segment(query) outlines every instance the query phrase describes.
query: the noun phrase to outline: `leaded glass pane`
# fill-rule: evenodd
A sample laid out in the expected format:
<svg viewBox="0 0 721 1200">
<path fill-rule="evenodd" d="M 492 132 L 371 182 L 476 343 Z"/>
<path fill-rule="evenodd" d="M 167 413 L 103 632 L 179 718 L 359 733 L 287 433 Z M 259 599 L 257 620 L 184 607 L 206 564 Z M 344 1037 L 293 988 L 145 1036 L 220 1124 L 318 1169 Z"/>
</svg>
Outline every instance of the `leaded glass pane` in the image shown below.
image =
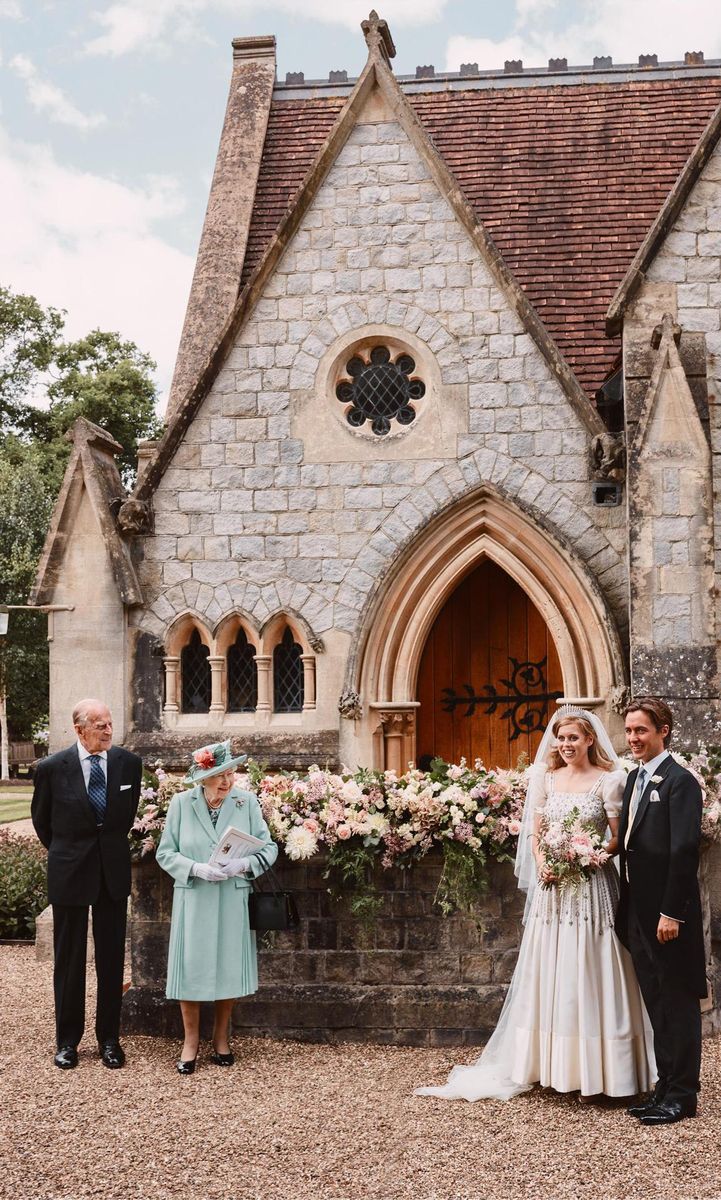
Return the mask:
<svg viewBox="0 0 721 1200">
<path fill-rule="evenodd" d="M 227 691 L 228 697 L 227 710 L 233 712 L 248 712 L 255 711 L 257 704 L 257 668 L 254 657 L 255 649 L 248 641 L 244 630 L 240 629 L 235 642 L 229 647 L 227 655 Z"/>
<path fill-rule="evenodd" d="M 411 377 L 416 365 L 412 356 L 404 352 L 398 354 L 395 362 L 391 361 L 391 352 L 386 346 L 381 345 L 371 348 L 367 361 L 357 353 L 346 364 L 346 378 L 339 381 L 336 387 L 336 396 L 340 402 L 349 406 L 346 411 L 346 420 L 354 428 L 360 428 L 368 421 L 374 434 L 384 436 L 390 432 L 394 418 L 402 426 L 408 426 L 415 420 L 416 410 L 412 402 L 422 398 L 426 392 L 423 380 Z"/>
<path fill-rule="evenodd" d="M 301 659 L 302 647 L 294 641 L 291 630 L 287 628 L 281 642 L 274 648 L 273 659 L 274 706 L 275 712 L 296 712 L 302 710 L 304 694 L 303 665 Z"/>
<path fill-rule="evenodd" d="M 182 712 L 201 713 L 209 711 L 211 696 L 211 672 L 208 660 L 209 650 L 202 642 L 198 631 L 194 630 L 188 644 L 182 649 L 181 656 Z"/>
</svg>

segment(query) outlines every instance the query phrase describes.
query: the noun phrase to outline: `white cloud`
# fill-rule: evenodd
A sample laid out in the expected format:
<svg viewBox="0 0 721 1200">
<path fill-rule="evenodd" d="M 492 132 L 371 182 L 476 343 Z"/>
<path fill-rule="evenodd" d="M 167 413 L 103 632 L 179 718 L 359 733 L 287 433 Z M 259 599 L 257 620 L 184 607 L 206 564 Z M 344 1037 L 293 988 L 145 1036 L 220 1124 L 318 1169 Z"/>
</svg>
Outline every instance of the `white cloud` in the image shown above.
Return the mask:
<svg viewBox="0 0 721 1200">
<path fill-rule="evenodd" d="M 4 19 L 21 20 L 23 15 L 21 5 L 15 0 L 0 0 L 0 18 Z"/>
<path fill-rule="evenodd" d="M 40 76 L 34 63 L 25 54 L 17 54 L 10 61 L 9 66 L 19 78 L 25 82 L 29 102 L 37 111 L 46 114 L 51 121 L 69 126 L 84 132 L 97 128 L 105 123 L 106 117 L 102 114 L 85 114 L 70 101 L 59 87 Z"/>
<path fill-rule="evenodd" d="M 0 226 L 0 260 L 3 264 L 3 282 L 17 291 L 32 293 L 44 304 L 67 309 L 67 336 L 78 337 L 97 327 L 122 333 L 158 361 L 158 388 L 167 394 L 193 269 L 193 259 L 170 246 L 155 229 L 158 222 L 174 217 L 184 208 L 175 181 L 160 178 L 148 180 L 144 188 L 132 188 L 111 179 L 62 166 L 48 148 L 14 142 L 0 130 L 0 193 L 4 198 L 4 219 Z"/>
<path fill-rule="evenodd" d="M 129 52 L 159 50 L 170 40 L 185 40 L 203 35 L 199 19 L 205 11 L 214 9 L 231 13 L 236 18 L 258 10 L 265 14 L 275 11 L 357 30 L 361 21 L 369 15 L 369 0 L 306 0 L 300 14 L 297 0 L 119 0 L 90 14 L 103 32 L 85 43 L 85 53 L 118 57 Z M 449 0 L 384 0 L 381 15 L 393 26 L 415 26 L 439 20 Z M 526 3 L 546 5 L 556 0 L 522 0 Z"/>
<path fill-rule="evenodd" d="M 477 61 L 481 70 L 502 68 L 505 59 L 522 59 L 525 66 L 545 66 L 550 57 L 567 57 L 570 66 L 589 64 L 596 55 L 611 55 L 615 63 L 637 63 L 639 54 L 657 53 L 659 61 L 682 61 L 686 50 L 703 50 L 707 59 L 721 57 L 721 24 L 718 20 L 718 0 L 646 0 L 583 0 L 574 4 L 575 20 L 562 29 L 551 27 L 545 15 L 556 0 L 516 0 L 516 22 L 511 36 L 497 41 L 469 36 L 450 38 L 447 45 L 446 70 L 457 70 L 461 62 Z"/>
</svg>

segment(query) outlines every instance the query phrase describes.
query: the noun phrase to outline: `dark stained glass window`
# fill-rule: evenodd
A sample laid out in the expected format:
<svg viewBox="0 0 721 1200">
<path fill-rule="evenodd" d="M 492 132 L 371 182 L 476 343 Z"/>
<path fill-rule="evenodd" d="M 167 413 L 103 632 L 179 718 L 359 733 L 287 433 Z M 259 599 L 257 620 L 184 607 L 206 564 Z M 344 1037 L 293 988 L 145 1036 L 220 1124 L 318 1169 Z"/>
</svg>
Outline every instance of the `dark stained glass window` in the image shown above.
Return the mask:
<svg viewBox="0 0 721 1200">
<path fill-rule="evenodd" d="M 290 629 L 286 628 L 283 638 L 273 651 L 274 712 L 298 712 L 302 710 L 304 694 L 303 665 L 301 660 L 302 648 L 294 639 Z"/>
<path fill-rule="evenodd" d="M 414 375 L 416 365 L 412 356 L 405 352 L 398 353 L 394 362 L 389 348 L 376 345 L 367 357 L 357 354 L 348 361 L 345 370 L 348 377 L 337 384 L 336 395 L 338 400 L 347 405 L 346 419 L 353 428 L 360 428 L 368 421 L 374 434 L 385 437 L 391 430 L 393 419 L 401 426 L 409 426 L 417 416 L 413 402 L 422 398 L 425 393 L 425 383 Z"/>
<path fill-rule="evenodd" d="M 240 629 L 234 642 L 227 650 L 227 710 L 231 712 L 254 712 L 257 705 L 257 667 L 255 661 L 255 647 L 249 643 L 244 630 Z"/>
<path fill-rule="evenodd" d="M 209 650 L 202 642 L 198 631 L 194 630 L 193 634 L 181 653 L 182 711 L 188 713 L 201 713 L 209 711 L 211 696 L 211 672 L 208 660 Z"/>
</svg>

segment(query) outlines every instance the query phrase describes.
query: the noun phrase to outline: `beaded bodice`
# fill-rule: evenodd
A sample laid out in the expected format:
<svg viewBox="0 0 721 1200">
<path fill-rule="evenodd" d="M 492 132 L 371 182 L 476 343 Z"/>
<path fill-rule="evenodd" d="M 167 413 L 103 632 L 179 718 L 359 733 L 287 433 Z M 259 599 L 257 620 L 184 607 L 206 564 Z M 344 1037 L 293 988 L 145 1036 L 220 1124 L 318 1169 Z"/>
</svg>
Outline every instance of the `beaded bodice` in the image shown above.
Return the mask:
<svg viewBox="0 0 721 1200">
<path fill-rule="evenodd" d="M 603 802 L 603 774 L 587 792 L 575 793 L 556 791 L 554 775 L 549 772 L 547 796 L 543 811 L 548 822 L 563 820 L 575 807 L 583 824 L 592 824 L 598 833 L 603 835 L 607 826 L 607 818 Z"/>
</svg>

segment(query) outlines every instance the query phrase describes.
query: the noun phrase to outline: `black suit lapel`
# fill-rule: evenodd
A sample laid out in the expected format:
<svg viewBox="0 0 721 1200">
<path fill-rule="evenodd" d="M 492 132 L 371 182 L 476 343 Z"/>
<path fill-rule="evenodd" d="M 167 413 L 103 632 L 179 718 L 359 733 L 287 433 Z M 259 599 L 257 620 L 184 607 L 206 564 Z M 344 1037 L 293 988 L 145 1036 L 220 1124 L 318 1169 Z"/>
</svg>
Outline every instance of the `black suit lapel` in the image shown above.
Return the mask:
<svg viewBox="0 0 721 1200">
<path fill-rule="evenodd" d="M 661 776 L 661 782 L 664 781 L 673 761 L 669 754 L 658 768 L 653 777 L 649 776 L 642 796 L 640 797 L 632 830 L 632 834 L 637 831 L 641 824 L 649 805 L 651 792 L 661 784 L 658 783 L 654 784 L 653 781 L 657 776 Z"/>
<path fill-rule="evenodd" d="M 636 781 L 638 773 L 638 768 L 629 772 L 626 783 L 623 798 L 619 829 L 619 843 L 622 847 L 624 843 L 626 830 L 628 825 L 629 814 L 631 798 L 636 785 Z"/>
<path fill-rule="evenodd" d="M 119 748 L 111 747 L 107 756 L 107 784 L 106 803 L 108 812 L 116 805 L 119 798 L 119 792 L 121 776 L 122 759 L 122 755 Z"/>
<path fill-rule="evenodd" d="M 77 798 L 79 807 L 85 816 L 89 818 L 94 826 L 97 824 L 97 817 L 89 799 L 77 746 L 73 746 L 68 751 L 65 758 L 67 777 L 72 791 Z"/>
</svg>

